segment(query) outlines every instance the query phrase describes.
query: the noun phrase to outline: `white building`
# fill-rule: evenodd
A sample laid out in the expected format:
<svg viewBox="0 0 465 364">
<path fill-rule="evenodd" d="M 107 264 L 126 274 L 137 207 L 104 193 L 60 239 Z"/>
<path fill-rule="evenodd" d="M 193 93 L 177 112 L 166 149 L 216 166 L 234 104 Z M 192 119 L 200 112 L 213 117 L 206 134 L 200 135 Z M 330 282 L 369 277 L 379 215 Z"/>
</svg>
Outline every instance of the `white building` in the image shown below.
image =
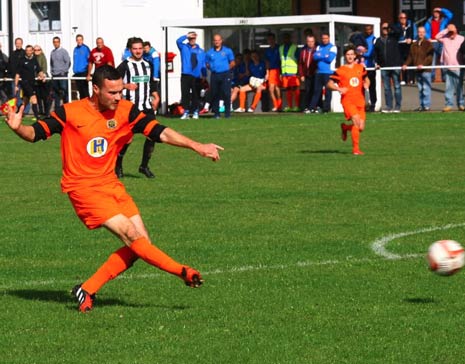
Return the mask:
<svg viewBox="0 0 465 364">
<path fill-rule="evenodd" d="M 24 41 L 24 46 L 28 44 L 40 44 L 48 60 L 53 47 L 52 38 L 56 36 L 60 36 L 62 46 L 70 53 L 71 59 L 77 33 L 82 34 L 89 48 L 94 48 L 96 37 L 102 37 L 106 45 L 111 48 L 114 54 L 116 65 L 118 65 L 128 37 L 137 36 L 149 41 L 160 53 L 165 42 L 161 29 L 160 20 L 188 18 L 193 19 L 203 19 L 203 0 L 171 0 L 167 2 L 159 0 L 2 0 L 1 4 L 0 31 L 0 40 L 3 52 L 7 54 L 14 48 L 14 38 L 21 37 Z M 169 36 L 171 37 L 165 41 L 171 44 L 170 51 L 177 52 L 176 41 L 177 36 L 184 33 L 183 28 Z M 175 69 L 179 72 L 180 67 L 177 63 Z M 178 98 L 176 92 L 172 97 Z M 8 21 L 11 15 L 11 25 Z"/>
</svg>

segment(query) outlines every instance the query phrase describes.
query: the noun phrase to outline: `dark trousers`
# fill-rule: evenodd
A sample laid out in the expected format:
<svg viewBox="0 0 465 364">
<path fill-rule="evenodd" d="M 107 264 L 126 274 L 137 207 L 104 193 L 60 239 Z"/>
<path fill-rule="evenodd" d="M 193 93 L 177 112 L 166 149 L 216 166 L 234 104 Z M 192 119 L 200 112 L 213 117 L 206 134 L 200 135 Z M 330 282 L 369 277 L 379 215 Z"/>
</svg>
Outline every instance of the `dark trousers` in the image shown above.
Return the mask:
<svg viewBox="0 0 465 364">
<path fill-rule="evenodd" d="M 51 96 L 51 91 L 50 82 L 48 81 L 44 82 L 38 81 L 37 80 L 35 90 L 36 88 L 36 93 L 37 97 L 39 114 L 46 115 L 47 117 L 50 113 L 50 110 L 52 101 Z"/>
<path fill-rule="evenodd" d="M 370 103 L 371 103 L 370 107 L 370 111 L 374 111 L 377 100 L 376 89 L 376 71 L 369 71 L 368 70 L 367 75 L 370 81 L 369 93 L 370 95 Z"/>
<path fill-rule="evenodd" d="M 76 80 L 76 86 L 79 93 L 79 98 L 82 99 L 86 97 L 89 97 L 89 92 L 88 81 L 86 80 Z M 87 71 L 83 72 L 82 72 L 74 74 L 74 77 L 86 77 L 87 75 Z"/>
<path fill-rule="evenodd" d="M 192 112 L 190 113 L 199 112 L 200 85 L 200 79 L 195 77 L 191 75 L 181 74 L 181 103 L 186 113 Z"/>
<path fill-rule="evenodd" d="M 315 78 L 313 93 L 310 105 L 310 109 L 316 109 L 322 96 L 323 87 L 326 87 L 330 77 L 330 74 L 316 73 Z M 325 98 L 323 104 L 323 112 L 329 112 L 331 108 L 332 91 L 326 88 Z"/>
<path fill-rule="evenodd" d="M 312 76 L 305 76 L 304 93 L 302 103 L 303 109 L 308 109 L 312 108 L 310 106 L 314 88 L 315 75 L 310 75 Z"/>
<path fill-rule="evenodd" d="M 68 81 L 63 79 L 64 80 L 53 80 L 52 78 L 52 84 L 54 95 L 55 106 L 55 110 L 63 103 L 67 103 L 68 101 Z M 56 75 L 55 77 L 65 77 L 68 75 L 59 75 L 61 76 Z"/>
<path fill-rule="evenodd" d="M 222 100 L 224 101 L 225 113 L 225 117 L 230 117 L 231 83 L 231 74 L 228 70 L 228 72 L 218 73 L 211 73 L 210 83 L 212 102 L 212 110 L 215 116 L 219 116 L 219 101 Z"/>
</svg>

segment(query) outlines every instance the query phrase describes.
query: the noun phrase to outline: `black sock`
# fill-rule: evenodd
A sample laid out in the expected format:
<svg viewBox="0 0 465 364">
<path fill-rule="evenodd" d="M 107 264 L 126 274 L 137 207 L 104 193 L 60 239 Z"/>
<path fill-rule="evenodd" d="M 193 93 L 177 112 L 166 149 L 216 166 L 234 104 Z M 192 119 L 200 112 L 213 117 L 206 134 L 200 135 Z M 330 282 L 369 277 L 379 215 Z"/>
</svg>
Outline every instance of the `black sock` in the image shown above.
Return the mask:
<svg viewBox="0 0 465 364">
<path fill-rule="evenodd" d="M 148 163 L 151 157 L 154 150 L 155 144 L 156 143 L 148 139 L 146 139 L 144 143 L 142 160 L 141 163 L 141 167 L 147 168 L 148 167 Z"/>
</svg>

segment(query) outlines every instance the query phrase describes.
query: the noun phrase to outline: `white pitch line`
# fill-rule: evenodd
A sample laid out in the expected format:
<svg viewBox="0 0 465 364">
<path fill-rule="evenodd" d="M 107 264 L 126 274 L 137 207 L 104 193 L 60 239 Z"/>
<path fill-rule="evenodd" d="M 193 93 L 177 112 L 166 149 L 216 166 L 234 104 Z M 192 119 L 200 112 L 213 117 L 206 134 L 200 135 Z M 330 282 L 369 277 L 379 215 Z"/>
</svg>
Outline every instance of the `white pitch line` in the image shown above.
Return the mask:
<svg viewBox="0 0 465 364">
<path fill-rule="evenodd" d="M 380 258 L 355 258 L 351 256 L 346 257 L 346 258 L 338 260 L 310 261 L 300 261 L 293 264 L 283 265 L 285 264 L 269 265 L 263 264 L 242 266 L 238 267 L 233 267 L 226 269 L 214 269 L 216 270 L 202 272 L 205 277 L 213 275 L 230 274 L 244 273 L 246 272 L 270 270 L 284 270 L 292 268 L 302 268 L 316 266 L 329 266 L 350 263 L 348 264 L 361 263 L 372 263 L 380 260 Z M 19 285 L 29 287 L 36 287 L 52 285 L 72 285 L 77 283 L 76 280 L 64 279 L 58 279 L 50 278 L 52 279 L 23 281 Z M 156 272 L 155 273 L 137 274 L 124 274 L 117 278 L 118 279 L 130 280 L 135 279 L 155 279 L 165 273 Z M 11 284 L 1 284 L 0 289 L 4 290 L 18 287 L 18 282 L 11 282 Z M 415 258 L 418 256 L 410 254 L 399 258 L 400 259 L 406 259 Z"/>
<path fill-rule="evenodd" d="M 389 252 L 386 248 L 387 244 L 392 241 L 403 237 L 420 234 L 428 232 L 444 230 L 453 229 L 451 228 L 461 227 L 465 226 L 465 223 L 461 223 L 457 224 L 448 224 L 443 226 L 429 227 L 421 229 L 411 231 L 388 235 L 380 238 L 375 241 L 371 244 L 372 249 L 374 253 L 386 259 L 391 260 L 396 260 L 401 259 L 405 257 L 411 256 L 412 257 L 417 256 L 421 256 L 421 254 L 414 254 L 402 255 L 396 254 Z"/>
</svg>

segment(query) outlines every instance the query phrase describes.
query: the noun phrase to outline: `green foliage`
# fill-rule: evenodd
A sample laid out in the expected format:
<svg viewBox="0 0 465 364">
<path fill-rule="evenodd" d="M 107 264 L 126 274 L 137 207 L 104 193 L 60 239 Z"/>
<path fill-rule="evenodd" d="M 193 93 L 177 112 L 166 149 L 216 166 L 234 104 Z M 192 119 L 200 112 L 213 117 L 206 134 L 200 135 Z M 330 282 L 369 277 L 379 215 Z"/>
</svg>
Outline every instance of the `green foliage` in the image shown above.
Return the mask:
<svg viewBox="0 0 465 364">
<path fill-rule="evenodd" d="M 424 255 L 431 241 L 448 238 L 465 242 L 464 227 L 420 233 L 421 228 L 465 223 L 463 149 L 463 113 L 404 113 L 400 114 L 368 114 L 367 128 L 361 135 L 361 147 L 366 156 L 352 157 L 350 143 L 340 141 L 341 114 L 309 115 L 235 115 L 229 120 L 204 117 L 197 121 L 161 118 L 162 122 L 198 140 L 224 145 L 221 162 L 213 163 L 183 149 L 158 144 L 151 165 L 158 178 L 150 181 L 137 172 L 144 140 L 137 135 L 124 160 L 125 184 L 137 203 L 154 243 L 178 260 L 203 271 L 205 286 L 196 290 L 185 287 L 180 280 L 139 261 L 120 278 L 108 283 L 98 294 L 94 311 L 86 315 L 79 314 L 69 292 L 72 286 L 88 278 L 121 243 L 105 230 L 88 231 L 77 219 L 66 196 L 59 192 L 60 166 L 59 137 L 33 145 L 21 141 L 4 124 L 0 124 L 1 214 L 0 288 L 2 333 L 0 356 L 2 363 L 258 363 L 462 363 L 465 352 L 463 345 L 463 272 L 445 279 L 428 271 Z M 401 232 L 418 232 L 392 240 L 385 248 L 403 258 L 391 261 L 375 254 L 370 246 L 376 239 Z"/>
<path fill-rule="evenodd" d="M 275 16 L 292 15 L 291 10 L 292 2 L 289 0 L 275 0 L 271 1 L 257 0 L 251 1 L 243 0 L 231 1 L 209 0 L 204 0 L 204 17 L 208 18 L 217 17 L 245 17 L 268 16 Z"/>
</svg>

